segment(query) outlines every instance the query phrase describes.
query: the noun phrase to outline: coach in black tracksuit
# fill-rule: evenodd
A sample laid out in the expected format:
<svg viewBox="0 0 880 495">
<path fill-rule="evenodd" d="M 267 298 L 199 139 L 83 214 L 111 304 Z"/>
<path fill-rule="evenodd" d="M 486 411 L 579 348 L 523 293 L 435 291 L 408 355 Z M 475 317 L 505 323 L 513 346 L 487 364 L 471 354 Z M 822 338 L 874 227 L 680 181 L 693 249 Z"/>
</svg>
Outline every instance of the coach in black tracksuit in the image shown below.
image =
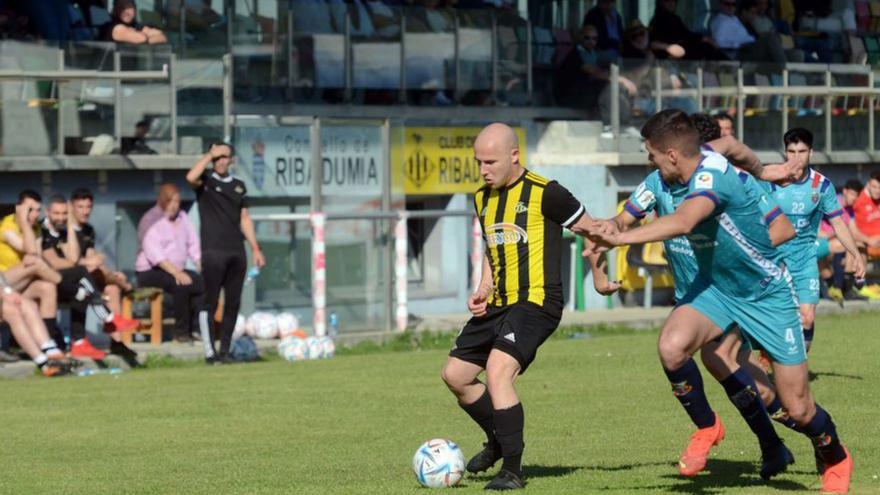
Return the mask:
<svg viewBox="0 0 880 495">
<path fill-rule="evenodd" d="M 222 320 L 219 330 L 221 341 L 219 356 L 215 355 L 212 342 L 205 345 L 207 363 L 229 362 L 229 351 L 233 332 L 240 306 L 241 293 L 247 268 L 247 257 L 242 241 L 246 240 L 252 249 L 255 265 L 261 268 L 266 264 L 256 239 L 253 223 L 249 216 L 245 184 L 229 174 L 234 157 L 234 150 L 230 145 L 219 143 L 214 145 L 188 172 L 186 178 L 195 191 L 199 207 L 201 244 L 202 250 L 202 273 L 205 284 L 205 294 L 208 313 L 199 317 L 211 320 L 216 313 L 221 287 L 224 292 L 224 304 Z M 213 170 L 206 169 L 209 163 L 213 163 Z"/>
</svg>

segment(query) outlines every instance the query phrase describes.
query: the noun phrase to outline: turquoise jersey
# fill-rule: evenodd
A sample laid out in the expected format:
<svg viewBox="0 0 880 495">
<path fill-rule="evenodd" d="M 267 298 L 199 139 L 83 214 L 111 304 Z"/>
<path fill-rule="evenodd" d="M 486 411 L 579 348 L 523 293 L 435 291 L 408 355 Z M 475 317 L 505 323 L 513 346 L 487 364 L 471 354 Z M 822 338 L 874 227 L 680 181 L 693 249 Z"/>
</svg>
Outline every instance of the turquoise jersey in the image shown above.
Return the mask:
<svg viewBox="0 0 880 495">
<path fill-rule="evenodd" d="M 714 286 L 722 293 L 747 301 L 759 300 L 768 290 L 777 290 L 780 284 L 786 285 L 786 273 L 781 267 L 782 253 L 774 248 L 770 240 L 768 225 L 780 211 L 778 205 L 774 205 L 771 197 L 759 188 L 746 185 L 739 171 L 720 155 L 713 153 L 704 157 L 687 184 L 688 191 L 685 200 L 701 197 L 711 200 L 715 207 L 711 215 L 695 227 L 687 237 L 694 251 L 698 267 L 698 272 L 695 281 L 699 281 L 701 286 Z"/>
<path fill-rule="evenodd" d="M 653 171 L 635 190 L 624 205 L 624 209 L 635 217 L 640 219 L 650 212 L 656 212 L 659 217 L 670 214 L 682 203 L 689 192 L 688 184 L 667 184 L 662 180 L 659 171 Z M 676 299 L 681 300 L 689 289 L 698 272 L 697 260 L 686 236 L 681 236 L 664 241 L 666 256 L 673 275 Z M 765 195 L 762 187 L 756 179 L 746 172 L 734 168 L 742 183 L 750 193 L 758 197 Z M 768 197 L 766 201 L 759 201 L 761 216 L 767 225 L 782 212 L 775 201 Z M 704 159 L 710 159 L 714 161 L 727 160 L 721 155 L 705 148 L 702 152 Z"/>
<path fill-rule="evenodd" d="M 796 232 L 796 237 L 778 247 L 784 254 L 791 268 L 816 263 L 817 245 L 817 236 L 820 223 L 823 218 L 828 219 L 842 215 L 844 212 L 836 196 L 835 188 L 830 180 L 815 170 L 809 169 L 801 181 L 782 186 L 775 184 L 766 184 L 765 187 L 794 225 Z"/>
</svg>

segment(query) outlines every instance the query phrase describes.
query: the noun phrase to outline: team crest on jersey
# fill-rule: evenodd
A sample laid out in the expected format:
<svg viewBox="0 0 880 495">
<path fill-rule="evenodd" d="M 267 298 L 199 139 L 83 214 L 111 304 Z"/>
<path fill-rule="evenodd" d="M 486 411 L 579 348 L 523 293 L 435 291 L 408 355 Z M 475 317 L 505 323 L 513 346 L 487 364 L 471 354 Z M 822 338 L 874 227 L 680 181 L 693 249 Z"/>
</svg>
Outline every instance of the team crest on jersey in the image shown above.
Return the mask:
<svg viewBox="0 0 880 495">
<path fill-rule="evenodd" d="M 819 202 L 819 193 L 817 192 L 813 192 L 811 198 L 811 199 L 814 204 Z"/>
<path fill-rule="evenodd" d="M 500 245 L 505 245 L 509 244 L 514 245 L 520 242 L 528 244 L 528 236 L 526 231 L 520 226 L 510 223 L 498 223 L 486 227 L 486 242 L 488 247 L 494 247 Z"/>
<path fill-rule="evenodd" d="M 714 178 L 710 172 L 699 172 L 695 178 L 695 189 L 711 189 L 713 186 Z"/>
<path fill-rule="evenodd" d="M 519 201 L 515 206 L 515 211 L 517 214 L 521 214 L 527 212 L 528 210 L 527 206 L 521 201 Z"/>
<path fill-rule="evenodd" d="M 236 186 L 234 190 L 237 194 L 242 194 L 244 193 L 244 189 L 240 186 Z"/>
</svg>

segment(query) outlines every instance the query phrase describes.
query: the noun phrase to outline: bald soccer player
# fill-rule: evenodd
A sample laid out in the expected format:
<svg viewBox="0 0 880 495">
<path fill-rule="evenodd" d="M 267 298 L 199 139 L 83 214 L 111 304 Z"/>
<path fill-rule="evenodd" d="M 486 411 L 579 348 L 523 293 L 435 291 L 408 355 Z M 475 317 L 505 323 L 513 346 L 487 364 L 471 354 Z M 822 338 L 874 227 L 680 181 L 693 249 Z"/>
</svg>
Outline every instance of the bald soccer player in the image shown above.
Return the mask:
<svg viewBox="0 0 880 495">
<path fill-rule="evenodd" d="M 507 125 L 495 123 L 482 130 L 474 142 L 474 155 L 485 183 L 475 194 L 474 203 L 486 244 L 482 267 L 482 281 L 466 303 L 473 316 L 463 328 L 442 370 L 442 378 L 457 399 L 460 407 L 486 432 L 487 441 L 483 449 L 468 462 L 467 471 L 475 473 L 487 470 L 503 457 L 502 468 L 485 489 L 502 490 L 523 488 L 521 464 L 523 449 L 524 411 L 514 386 L 515 378 L 524 372 L 535 358 L 539 347 L 557 328 L 562 314 L 563 302 L 561 275 L 562 228 L 567 228 L 577 233 L 585 233 L 592 220 L 581 203 L 564 187 L 525 169 L 520 162 L 519 145 L 515 133 Z M 598 265 L 598 257 L 590 257 L 596 290 L 604 293 L 617 289 Z M 477 378 L 484 369 L 487 375 L 485 384 Z"/>
</svg>

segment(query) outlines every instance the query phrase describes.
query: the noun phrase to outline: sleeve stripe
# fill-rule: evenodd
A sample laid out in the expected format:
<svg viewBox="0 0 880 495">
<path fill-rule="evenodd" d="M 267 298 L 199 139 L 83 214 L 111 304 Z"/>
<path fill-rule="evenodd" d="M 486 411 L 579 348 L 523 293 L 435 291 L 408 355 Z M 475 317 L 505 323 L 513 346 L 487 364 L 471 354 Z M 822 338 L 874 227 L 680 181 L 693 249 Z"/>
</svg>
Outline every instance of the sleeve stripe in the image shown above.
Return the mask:
<svg viewBox="0 0 880 495">
<path fill-rule="evenodd" d="M 840 216 L 844 214 L 844 210 L 841 208 L 825 215 L 826 220 L 827 219 L 831 219 Z"/>
<path fill-rule="evenodd" d="M 824 193 L 828 188 L 831 184 L 831 182 L 827 179 L 823 181 L 822 186 L 820 190 L 820 192 Z"/>
<path fill-rule="evenodd" d="M 765 223 L 768 225 L 783 213 L 780 207 L 777 206 L 765 215 Z"/>
<path fill-rule="evenodd" d="M 685 200 L 688 200 L 697 197 L 701 196 L 706 197 L 711 200 L 717 205 L 721 202 L 715 194 L 710 191 L 696 191 L 686 196 Z"/>
<path fill-rule="evenodd" d="M 624 210 L 625 210 L 634 216 L 639 219 L 644 218 L 645 212 L 636 207 L 630 200 L 627 200 L 624 205 Z"/>
<path fill-rule="evenodd" d="M 562 224 L 563 227 L 567 228 L 580 218 L 585 211 L 585 207 L 581 204 L 575 213 L 569 218 L 564 222 Z"/>
</svg>

